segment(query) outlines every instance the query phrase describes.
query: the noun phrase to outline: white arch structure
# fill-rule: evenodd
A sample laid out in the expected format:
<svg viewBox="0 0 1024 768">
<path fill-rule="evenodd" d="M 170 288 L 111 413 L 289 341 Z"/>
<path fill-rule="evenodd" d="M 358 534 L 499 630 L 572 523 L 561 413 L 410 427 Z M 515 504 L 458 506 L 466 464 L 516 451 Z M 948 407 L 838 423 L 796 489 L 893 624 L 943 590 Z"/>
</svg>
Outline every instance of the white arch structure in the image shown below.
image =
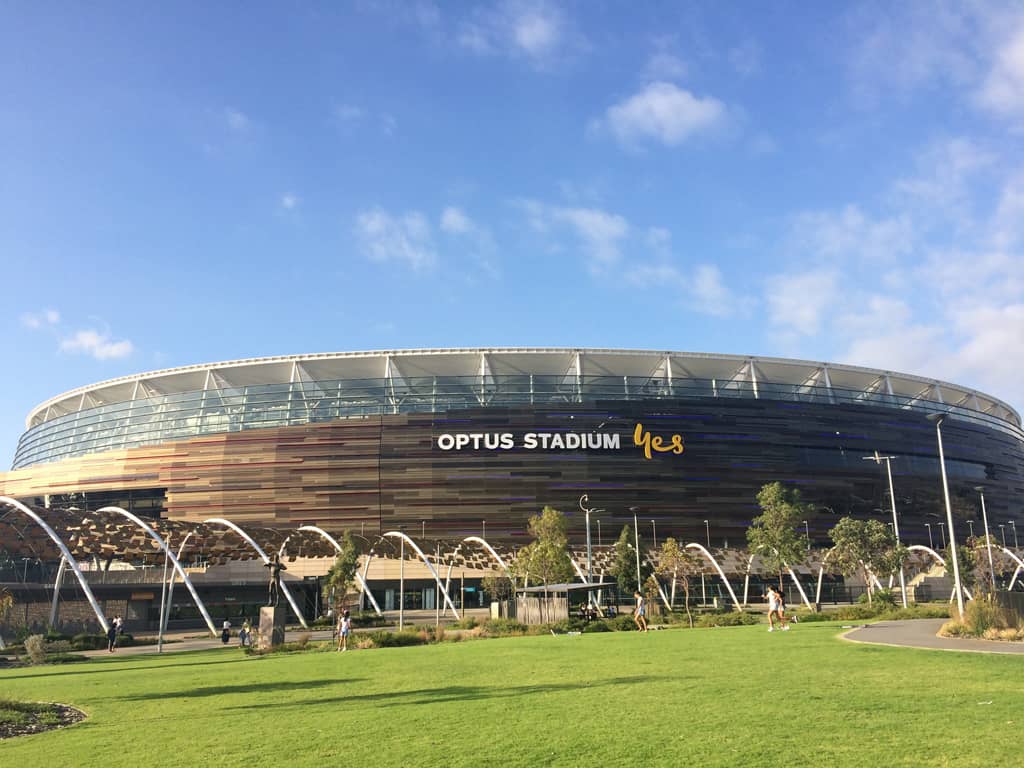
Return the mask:
<svg viewBox="0 0 1024 768">
<path fill-rule="evenodd" d="M 816 595 L 815 604 L 820 604 L 820 597 L 823 579 L 824 566 L 835 549 L 835 546 L 828 550 L 823 558 L 819 567 L 819 572 L 817 580 Z M 864 565 L 869 577 L 880 591 L 884 588 L 880 581 L 870 567 L 869 567 L 861 561 L 861 564 Z M 890 575 L 890 588 L 892 587 L 893 579 Z"/>
<path fill-rule="evenodd" d="M 65 544 L 51 527 L 31 509 L 11 497 L 0 496 L 0 504 L 5 504 L 14 508 L 26 515 L 42 528 L 61 551 L 64 558 L 75 573 L 76 577 L 104 632 L 109 631 L 109 626 L 97 601 L 76 562 Z"/>
<path fill-rule="evenodd" d="M 695 542 L 685 545 L 684 549 L 695 549 L 710 561 L 718 573 L 722 581 L 725 585 L 733 601 L 736 610 L 742 612 L 743 610 L 742 606 L 739 602 L 720 565 L 710 552 L 701 544 Z"/>
<path fill-rule="evenodd" d="M 341 545 L 337 542 L 335 538 L 319 527 L 310 525 L 299 526 L 298 530 L 312 532 L 318 534 L 332 545 L 339 554 L 342 550 Z M 378 616 L 382 615 L 381 609 L 367 586 L 366 582 L 363 575 L 359 573 L 358 569 L 353 573 L 360 586 L 362 593 L 366 595 Z M 367 558 L 367 566 L 372 555 L 368 553 Z M 282 550 L 287 542 L 287 538 L 282 544 Z"/>
<path fill-rule="evenodd" d="M 173 595 L 176 578 L 176 574 L 172 571 L 168 587 L 167 600 L 168 610 L 164 613 L 162 631 L 166 633 L 170 612 L 170 606 L 173 605 Z M 188 541 L 196 532 L 195 529 L 188 531 L 180 543 L 177 555 L 178 560 L 180 561 Z"/>
<path fill-rule="evenodd" d="M 121 515 L 143 529 L 147 535 L 157 542 L 160 548 L 171 562 L 174 570 L 182 579 L 189 591 L 196 605 L 203 617 L 213 637 L 217 637 L 217 632 L 213 622 L 187 574 L 182 567 L 178 558 L 172 553 L 164 540 L 147 524 L 135 515 L 117 506 L 102 507 L 98 512 L 111 512 Z"/>
<path fill-rule="evenodd" d="M 932 548 L 921 545 L 911 545 L 907 547 L 908 551 L 922 551 L 934 557 L 945 569 L 947 566 L 945 559 Z M 965 594 L 969 600 L 974 600 L 973 596 L 965 586 L 963 589 Z M 951 593 L 950 602 L 954 601 L 956 594 L 955 586 L 953 592 Z"/>
<path fill-rule="evenodd" d="M 453 615 L 456 619 L 460 618 L 458 613 L 447 591 L 442 584 L 438 574 L 427 557 L 414 541 L 404 533 L 397 531 L 391 531 L 383 534 L 382 537 L 390 537 L 402 539 L 410 545 L 423 561 L 435 579 L 436 584 L 443 595 L 446 603 L 451 608 Z"/>
<path fill-rule="evenodd" d="M 814 609 L 807 596 L 794 571 L 788 564 L 783 561 L 783 564 L 797 588 L 807 608 L 813 611 Z M 749 578 L 753 559 L 758 556 L 758 551 L 751 554 L 747 564 L 744 585 L 744 597 L 743 604 L 747 606 L 748 602 Z"/>
<path fill-rule="evenodd" d="M 1007 588 L 1007 591 L 1012 591 L 1016 583 L 1017 578 L 1024 569 L 1024 562 L 1020 557 L 1007 547 L 1001 547 L 988 540 L 987 545 L 989 549 L 994 547 L 1000 551 L 1006 554 L 1018 564 Z"/>
<path fill-rule="evenodd" d="M 477 536 L 470 536 L 463 539 L 463 542 L 479 544 L 485 548 L 503 569 L 509 579 L 514 581 L 514 578 L 507 564 L 488 542 L 482 538 Z"/>
<path fill-rule="evenodd" d="M 262 559 L 265 564 L 270 562 L 270 559 L 259 545 L 243 530 L 231 521 L 221 518 L 212 518 L 203 521 L 204 524 L 213 524 L 222 525 L 237 533 L 242 539 L 251 546 Z M 293 611 L 301 624 L 305 628 L 309 628 L 301 612 L 298 608 L 284 578 L 280 580 L 280 586 Z"/>
</svg>

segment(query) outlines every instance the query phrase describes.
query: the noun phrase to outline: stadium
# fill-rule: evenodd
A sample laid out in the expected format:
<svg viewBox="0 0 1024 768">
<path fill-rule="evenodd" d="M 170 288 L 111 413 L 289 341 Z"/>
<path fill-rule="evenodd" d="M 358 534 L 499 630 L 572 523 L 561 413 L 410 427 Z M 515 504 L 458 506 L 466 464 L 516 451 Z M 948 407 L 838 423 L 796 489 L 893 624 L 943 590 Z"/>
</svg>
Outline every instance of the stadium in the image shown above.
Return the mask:
<svg viewBox="0 0 1024 768">
<path fill-rule="evenodd" d="M 829 546 L 827 533 L 842 515 L 893 520 L 885 464 L 869 458 L 889 456 L 901 540 L 939 550 L 947 535 L 938 439 L 942 438 L 956 538 L 980 532 L 982 493 L 992 536 L 1015 548 L 1024 484 L 1024 433 L 1018 411 L 991 395 L 939 380 L 861 367 L 786 359 L 661 351 L 507 348 L 330 353 L 241 360 L 154 371 L 85 386 L 46 400 L 29 413 L 10 472 L 0 475 L 0 493 L 62 524 L 114 506 L 155 524 L 185 529 L 215 518 L 261 534 L 276 545 L 302 527 L 356 532 L 368 542 L 398 531 L 428 547 L 477 536 L 506 553 L 527 542 L 526 521 L 547 504 L 567 514 L 571 546 L 583 546 L 588 531 L 582 496 L 588 497 L 592 543 L 600 551 L 636 522 L 642 549 L 652 549 L 668 536 L 723 552 L 743 548 L 760 487 L 774 480 L 798 488 L 809 505 L 805 531 L 816 548 Z M 23 528 L 0 535 L 15 568 L 25 556 L 56 563 L 61 555 Z M 106 554 L 152 560 L 156 552 L 144 542 L 124 554 L 110 540 Z M 99 558 L 106 550 L 78 534 L 75 559 Z M 218 552 L 220 563 L 253 556 L 237 550 Z M 939 431 L 929 414 L 944 414 Z"/>
</svg>

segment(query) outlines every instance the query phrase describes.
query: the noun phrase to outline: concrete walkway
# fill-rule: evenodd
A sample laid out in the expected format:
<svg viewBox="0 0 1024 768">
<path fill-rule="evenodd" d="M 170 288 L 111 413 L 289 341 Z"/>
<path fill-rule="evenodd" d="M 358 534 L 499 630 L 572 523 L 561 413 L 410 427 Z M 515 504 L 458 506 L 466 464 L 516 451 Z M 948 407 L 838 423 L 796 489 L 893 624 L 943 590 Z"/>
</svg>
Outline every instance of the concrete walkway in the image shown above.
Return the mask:
<svg viewBox="0 0 1024 768">
<path fill-rule="evenodd" d="M 853 642 L 861 643 L 951 651 L 985 653 L 1024 654 L 1024 643 L 969 639 L 947 638 L 937 636 L 937 632 L 946 620 L 942 619 L 920 619 L 916 620 L 885 621 L 856 628 L 842 634 L 843 639 Z"/>
</svg>

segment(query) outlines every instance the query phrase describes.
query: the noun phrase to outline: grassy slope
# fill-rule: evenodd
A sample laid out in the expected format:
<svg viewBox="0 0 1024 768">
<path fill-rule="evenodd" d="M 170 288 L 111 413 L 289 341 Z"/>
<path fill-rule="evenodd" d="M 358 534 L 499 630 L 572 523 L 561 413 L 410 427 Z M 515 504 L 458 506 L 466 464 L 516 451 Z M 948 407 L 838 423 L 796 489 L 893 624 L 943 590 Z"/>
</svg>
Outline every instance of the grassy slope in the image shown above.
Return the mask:
<svg viewBox="0 0 1024 768">
<path fill-rule="evenodd" d="M 520 638 L 410 648 L 246 658 L 235 649 L 156 657 L 106 658 L 74 667 L 30 668 L 0 673 L 0 692 L 13 698 L 56 700 L 82 707 L 91 718 L 68 730 L 0 743 L 0 765 L 138 766 L 257 765 L 411 765 L 692 765 L 1020 766 L 1019 734 L 1024 702 L 1021 684 L 1024 658 L 920 651 L 848 644 L 835 639 L 836 626 L 809 623 L 786 633 L 768 634 L 763 627 Z"/>
</svg>

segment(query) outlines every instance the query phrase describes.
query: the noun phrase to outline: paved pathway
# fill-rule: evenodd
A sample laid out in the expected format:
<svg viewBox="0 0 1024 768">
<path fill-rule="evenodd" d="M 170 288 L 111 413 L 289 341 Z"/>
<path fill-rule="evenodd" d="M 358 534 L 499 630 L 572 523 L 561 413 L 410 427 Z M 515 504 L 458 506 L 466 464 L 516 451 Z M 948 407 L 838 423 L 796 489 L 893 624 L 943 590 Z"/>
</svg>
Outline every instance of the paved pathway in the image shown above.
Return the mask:
<svg viewBox="0 0 1024 768">
<path fill-rule="evenodd" d="M 916 620 L 885 621 L 860 627 L 844 633 L 843 638 L 849 641 L 862 643 L 921 648 L 950 651 L 1013 654 L 1024 654 L 1024 643 L 968 639 L 945 638 L 937 636 L 938 630 L 946 620 L 942 619 L 920 619 Z"/>
</svg>

